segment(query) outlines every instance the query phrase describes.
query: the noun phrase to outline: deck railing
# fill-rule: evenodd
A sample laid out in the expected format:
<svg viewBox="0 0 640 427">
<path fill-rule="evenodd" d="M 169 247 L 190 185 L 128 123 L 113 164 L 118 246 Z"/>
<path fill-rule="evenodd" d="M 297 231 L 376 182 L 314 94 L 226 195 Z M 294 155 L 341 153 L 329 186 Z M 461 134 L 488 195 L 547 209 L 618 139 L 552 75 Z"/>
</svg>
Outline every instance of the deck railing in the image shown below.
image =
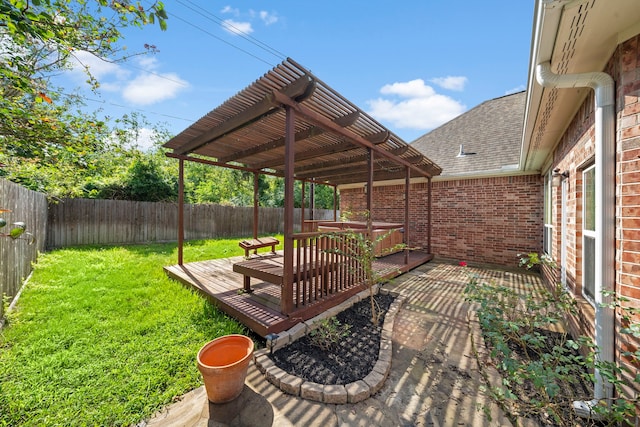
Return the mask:
<svg viewBox="0 0 640 427">
<path fill-rule="evenodd" d="M 291 286 L 293 298 L 293 311 L 298 310 L 317 303 L 366 284 L 365 270 L 362 264 L 363 246 L 352 232 L 339 232 L 325 233 L 313 232 L 294 234 L 294 260 L 293 283 L 285 283 L 284 286 Z"/>
</svg>

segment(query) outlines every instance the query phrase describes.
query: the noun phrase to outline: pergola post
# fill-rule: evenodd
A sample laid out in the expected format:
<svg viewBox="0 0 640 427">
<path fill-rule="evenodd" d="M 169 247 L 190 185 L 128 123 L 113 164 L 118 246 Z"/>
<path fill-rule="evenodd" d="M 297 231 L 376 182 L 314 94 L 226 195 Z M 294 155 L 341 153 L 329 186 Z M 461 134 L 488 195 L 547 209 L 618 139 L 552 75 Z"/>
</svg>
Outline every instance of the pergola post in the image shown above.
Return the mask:
<svg viewBox="0 0 640 427">
<path fill-rule="evenodd" d="M 333 221 L 337 221 L 337 186 L 335 185 L 332 187 L 334 188 L 333 203 Z"/>
<path fill-rule="evenodd" d="M 288 314 L 292 312 L 293 308 L 293 265 L 294 243 L 293 235 L 294 215 L 294 169 L 295 153 L 294 149 L 295 135 L 295 112 L 291 107 L 286 107 L 285 142 L 285 169 L 284 208 L 284 254 L 283 285 L 281 291 L 281 310 L 283 314 Z"/>
<path fill-rule="evenodd" d="M 428 177 L 428 192 L 427 221 L 427 253 L 432 254 L 431 248 L 432 226 L 432 181 L 431 177 Z"/>
<path fill-rule="evenodd" d="M 256 172 L 254 174 L 253 209 L 253 238 L 256 239 L 258 238 L 259 224 L 259 174 Z"/>
<path fill-rule="evenodd" d="M 301 232 L 305 232 L 304 224 L 305 220 L 305 190 L 306 184 L 304 180 L 301 180 L 301 221 L 300 228 Z"/>
<path fill-rule="evenodd" d="M 310 182 L 310 190 L 309 195 L 310 201 L 309 205 L 310 211 L 310 220 L 313 221 L 315 220 L 315 212 L 314 214 L 315 208 L 315 186 L 314 182 Z"/>
<path fill-rule="evenodd" d="M 410 192 L 410 181 L 411 171 L 409 167 L 406 167 L 405 188 L 405 204 L 404 227 L 404 242 L 405 246 L 404 255 L 404 261 L 405 265 L 409 263 L 409 225 L 409 212 L 410 204 L 409 206 Z"/>
<path fill-rule="evenodd" d="M 184 160 L 180 159 L 179 162 L 178 200 L 178 265 L 183 265 L 183 253 L 184 231 Z"/>
<path fill-rule="evenodd" d="M 368 149 L 368 163 L 367 186 L 367 197 L 366 202 L 367 208 L 367 228 L 369 235 L 370 239 L 373 239 L 372 222 L 373 191 L 374 165 L 374 153 L 372 149 Z"/>
</svg>

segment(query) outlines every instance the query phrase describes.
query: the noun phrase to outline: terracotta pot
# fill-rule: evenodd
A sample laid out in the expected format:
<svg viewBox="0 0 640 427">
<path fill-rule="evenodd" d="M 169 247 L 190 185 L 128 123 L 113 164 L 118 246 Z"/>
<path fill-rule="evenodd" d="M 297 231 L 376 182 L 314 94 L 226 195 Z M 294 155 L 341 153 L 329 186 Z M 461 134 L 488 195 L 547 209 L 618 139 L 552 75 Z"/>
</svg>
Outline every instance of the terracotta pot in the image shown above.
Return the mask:
<svg viewBox="0 0 640 427">
<path fill-rule="evenodd" d="M 254 342 L 249 338 L 242 335 L 227 335 L 215 339 L 204 345 L 198 353 L 197 358 L 198 368 L 203 377 L 208 399 L 213 403 L 223 403 L 231 401 L 238 397 L 242 392 L 249 365 L 254 349 Z"/>
</svg>

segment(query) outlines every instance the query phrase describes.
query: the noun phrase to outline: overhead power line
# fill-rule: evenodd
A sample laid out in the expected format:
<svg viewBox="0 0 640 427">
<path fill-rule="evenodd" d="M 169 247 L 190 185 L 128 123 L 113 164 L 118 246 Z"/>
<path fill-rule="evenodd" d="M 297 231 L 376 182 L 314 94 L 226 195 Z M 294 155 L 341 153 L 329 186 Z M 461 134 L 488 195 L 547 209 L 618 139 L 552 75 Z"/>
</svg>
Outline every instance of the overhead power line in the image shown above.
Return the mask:
<svg viewBox="0 0 640 427">
<path fill-rule="evenodd" d="M 244 39 L 270 54 L 281 60 L 285 60 L 287 56 L 278 50 L 245 32 L 231 24 L 228 21 L 221 18 L 202 7 L 194 3 L 190 0 L 175 0 L 179 3 L 197 13 L 200 13 L 207 19 L 214 22 L 223 28 L 231 28 L 237 34 Z"/>
</svg>

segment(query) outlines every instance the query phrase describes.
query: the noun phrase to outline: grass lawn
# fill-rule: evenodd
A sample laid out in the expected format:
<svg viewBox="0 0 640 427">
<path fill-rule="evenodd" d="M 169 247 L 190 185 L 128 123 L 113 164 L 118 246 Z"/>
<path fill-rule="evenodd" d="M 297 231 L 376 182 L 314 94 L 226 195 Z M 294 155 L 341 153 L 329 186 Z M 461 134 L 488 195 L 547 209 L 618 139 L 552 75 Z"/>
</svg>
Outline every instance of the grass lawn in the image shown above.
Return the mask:
<svg viewBox="0 0 640 427">
<path fill-rule="evenodd" d="M 0 426 L 100 425 L 107 426 L 133 425 L 150 416 L 173 398 L 201 385 L 201 378 L 196 366 L 196 354 L 200 347 L 213 338 L 230 333 L 248 333 L 242 325 L 218 311 L 200 296 L 166 277 L 162 267 L 177 263 L 177 244 L 155 244 L 142 246 L 70 248 L 42 254 L 15 310 L 9 314 L 8 325 L 0 333 Z M 185 247 L 185 262 L 242 255 L 235 238 L 187 243 Z"/>
</svg>

